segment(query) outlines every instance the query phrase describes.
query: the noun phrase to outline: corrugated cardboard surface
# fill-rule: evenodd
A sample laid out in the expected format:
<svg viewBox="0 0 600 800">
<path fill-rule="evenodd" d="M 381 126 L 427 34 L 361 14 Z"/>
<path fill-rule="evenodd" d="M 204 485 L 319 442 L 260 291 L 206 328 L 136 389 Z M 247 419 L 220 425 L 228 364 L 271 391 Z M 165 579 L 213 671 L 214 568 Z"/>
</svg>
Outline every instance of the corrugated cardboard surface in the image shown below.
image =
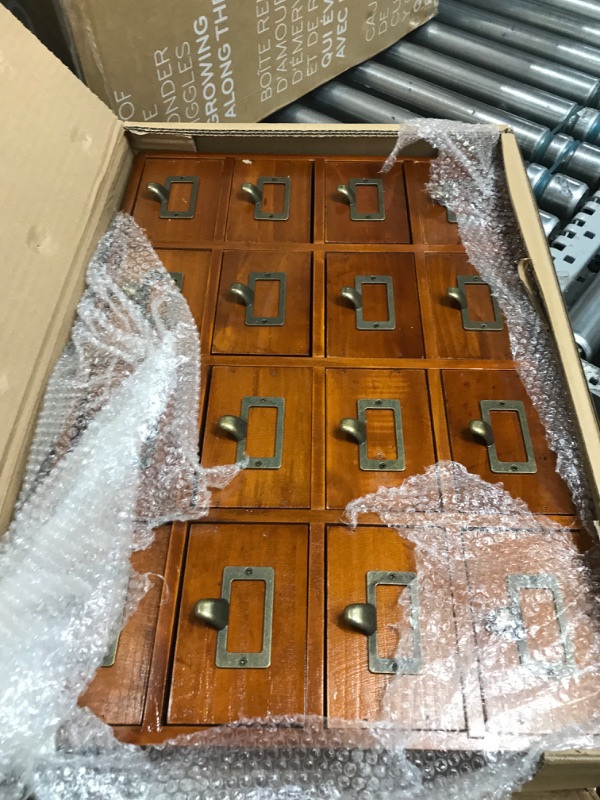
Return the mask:
<svg viewBox="0 0 600 800">
<path fill-rule="evenodd" d="M 18 488 L 39 401 L 50 370 L 67 337 L 74 308 L 83 287 L 83 271 L 90 252 L 120 201 L 120 186 L 126 178 L 128 153 L 120 122 L 6 9 L 0 6 L 0 80 L 2 87 L 0 94 L 0 152 L 2 156 L 2 208 L 0 226 L 0 532 L 6 527 Z"/>
<path fill-rule="evenodd" d="M 3 160 L 3 213 L 0 220 L 0 420 L 0 532 L 8 521 L 22 473 L 35 416 L 49 374 L 68 335 L 75 306 L 83 284 L 83 273 L 91 252 L 118 205 L 129 170 L 130 156 L 120 122 L 10 15 L 0 7 L 0 108 L 4 124 L 0 129 L 0 143 Z M 527 242 L 539 284 L 558 339 L 563 366 L 572 387 L 581 429 L 586 431 L 592 476 L 597 475 L 598 453 L 595 424 L 590 428 L 589 404 L 553 270 L 516 144 L 511 136 L 502 137 L 510 189 L 523 228 L 527 230 Z M 286 137 L 288 151 L 310 147 L 313 152 L 332 152 L 341 146 L 387 155 L 395 139 L 394 127 L 324 128 L 264 128 L 239 126 L 207 128 L 197 125 L 180 130 L 177 126 L 166 127 L 164 141 L 169 148 L 176 142 L 202 149 L 239 150 L 241 142 L 254 149 L 271 147 L 277 137 Z M 569 797 L 562 789 L 600 784 L 600 751 L 581 752 L 546 754 L 543 769 L 531 786 L 560 790 L 560 797 Z M 138 142 L 149 136 L 155 147 L 161 135 L 153 126 L 146 131 L 137 125 L 134 134 Z M 580 792 L 577 800 L 588 799 Z"/>
<path fill-rule="evenodd" d="M 259 120 L 335 76 L 381 51 L 432 17 L 437 12 L 438 0 L 241 0 L 179 0 L 175 3 L 151 0 L 60 0 L 87 85 L 124 120 L 186 122 L 251 122 Z"/>
</svg>

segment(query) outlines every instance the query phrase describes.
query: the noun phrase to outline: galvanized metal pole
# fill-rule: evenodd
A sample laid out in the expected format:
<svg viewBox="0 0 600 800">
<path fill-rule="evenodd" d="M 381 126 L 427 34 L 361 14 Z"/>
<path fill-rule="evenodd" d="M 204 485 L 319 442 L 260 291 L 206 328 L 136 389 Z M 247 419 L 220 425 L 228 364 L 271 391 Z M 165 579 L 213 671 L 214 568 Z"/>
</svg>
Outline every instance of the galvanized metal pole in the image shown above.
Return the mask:
<svg viewBox="0 0 600 800">
<path fill-rule="evenodd" d="M 534 0 L 503 0 L 500 9 L 504 16 L 557 34 L 596 47 L 600 46 L 600 25 L 593 20 L 573 14 L 554 10 Z M 489 9 L 489 0 L 464 0 L 467 4 L 483 10 Z"/>
<path fill-rule="evenodd" d="M 579 144 L 566 134 L 554 135 L 547 127 L 523 119 L 506 111 L 502 111 L 447 89 L 441 88 L 420 78 L 405 75 L 396 70 L 370 60 L 346 73 L 346 78 L 363 91 L 367 88 L 391 98 L 410 110 L 424 115 L 476 123 L 490 123 L 498 125 L 510 125 L 526 158 L 551 167 L 559 157 L 563 160 L 559 171 L 597 186 L 600 182 L 600 148 L 585 143 Z"/>
<path fill-rule="evenodd" d="M 527 167 L 527 174 L 540 207 L 559 218 L 564 227 L 584 204 L 591 194 L 588 186 L 582 182 L 561 174 L 554 174 L 544 167 L 535 163 L 530 163 Z"/>
<path fill-rule="evenodd" d="M 543 5 L 552 7 L 561 11 L 574 13 L 594 20 L 600 23 L 600 5 L 597 0 L 541 0 Z"/>
<path fill-rule="evenodd" d="M 281 109 L 273 115 L 272 120 L 277 123 L 284 123 L 323 124 L 331 124 L 341 121 L 304 105 L 300 103 L 294 103 Z"/>
<path fill-rule="evenodd" d="M 575 340 L 583 358 L 589 361 L 593 360 L 600 350 L 600 275 L 597 275 L 591 283 L 589 287 L 573 306 L 569 314 Z"/>
<path fill-rule="evenodd" d="M 551 92 L 593 108 L 600 106 L 600 80 L 581 72 L 531 54 L 526 54 L 514 48 L 451 27 L 432 20 L 411 33 L 406 40 L 434 51 L 448 55 L 487 69 L 492 67 L 494 71 L 523 83 Z"/>
<path fill-rule="evenodd" d="M 559 35 L 528 25 L 452 0 L 442 0 L 436 20 L 475 34 L 540 56 L 579 70 L 585 64 L 585 72 L 600 78 L 600 49 L 586 45 Z M 504 10 L 504 2 L 499 9 Z"/>
<path fill-rule="evenodd" d="M 551 128 L 559 128 L 579 139 L 600 145 L 600 112 L 589 108 L 584 114 L 577 114 L 581 107 L 576 103 L 472 65 L 446 55 L 435 52 L 406 41 L 400 41 L 387 50 L 381 57 L 383 62 L 402 71 L 454 90 L 519 115 L 526 119 L 546 125 Z"/>
<path fill-rule="evenodd" d="M 389 102 L 365 93 L 337 81 L 330 81 L 313 92 L 310 97 L 311 101 L 321 110 L 327 114 L 332 113 L 338 115 L 343 121 L 373 123 L 399 123 L 408 121 L 421 116 Z"/>
</svg>

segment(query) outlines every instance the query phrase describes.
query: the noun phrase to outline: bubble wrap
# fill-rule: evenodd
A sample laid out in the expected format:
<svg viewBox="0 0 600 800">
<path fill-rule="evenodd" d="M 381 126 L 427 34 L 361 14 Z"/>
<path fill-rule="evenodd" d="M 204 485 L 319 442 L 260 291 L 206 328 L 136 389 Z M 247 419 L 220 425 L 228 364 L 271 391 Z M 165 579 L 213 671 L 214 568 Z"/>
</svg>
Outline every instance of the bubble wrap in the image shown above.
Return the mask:
<svg viewBox="0 0 600 800">
<path fill-rule="evenodd" d="M 130 219 L 120 214 L 93 259 L 70 342 L 50 382 L 14 522 L 0 549 L 0 797 L 11 799 L 33 795 L 40 800 L 124 800 L 286 798 L 502 800 L 535 773 L 544 750 L 595 745 L 600 663 L 595 592 L 591 574 L 569 532 L 531 513 L 497 484 L 487 484 L 457 464 L 441 463 L 397 486 L 352 502 L 346 512 L 351 526 L 361 522 L 362 513 L 375 513 L 413 547 L 427 642 L 443 641 L 450 629 L 456 640 L 451 652 L 424 645 L 424 670 L 406 687 L 405 676 L 394 676 L 385 692 L 377 725 L 313 717 L 243 720 L 156 747 L 140 748 L 116 742 L 110 729 L 76 701 L 91 679 L 121 621 L 130 576 L 128 562 L 131 550 L 149 544 L 152 527 L 170 519 L 199 519 L 208 508 L 211 486 L 223 485 L 235 475 L 236 467 L 205 470 L 197 463 L 198 337 L 187 307 L 143 235 Z M 523 253 L 503 184 L 495 129 L 426 120 L 404 126 L 397 149 L 423 137 L 439 148 L 431 179 L 432 194 L 456 213 L 469 258 L 491 286 L 507 317 L 514 354 L 582 515 L 589 520 L 589 500 L 569 415 L 558 389 L 561 385 L 548 336 L 517 281 L 516 265 Z M 547 582 L 522 590 L 521 612 L 505 600 L 507 576 L 540 576 Z M 398 606 L 399 660 L 410 644 L 408 592 L 403 591 Z M 452 708 L 464 710 L 475 732 L 472 740 L 443 722 Z M 442 721 L 424 737 L 406 724 L 407 717 L 427 713 Z M 562 625 L 546 622 L 552 596 L 560 597 Z M 142 590 L 137 581 L 127 603 L 132 607 Z M 481 698 L 485 684 L 485 714 L 473 710 Z M 529 648 L 528 636 L 541 637 L 542 645 Z"/>
<path fill-rule="evenodd" d="M 470 261 L 490 287 L 507 320 L 512 353 L 522 380 L 546 429 L 548 445 L 557 454 L 557 470 L 569 487 L 580 516 L 586 526 L 590 528 L 593 517 L 592 502 L 578 441 L 578 434 L 571 406 L 566 400 L 568 389 L 557 359 L 551 333 L 534 308 L 518 276 L 517 265 L 527 255 L 519 234 L 507 189 L 496 127 L 491 125 L 476 125 L 438 120 L 417 120 L 403 124 L 396 144 L 382 171 L 389 171 L 403 148 L 419 140 L 425 140 L 438 150 L 438 157 L 433 161 L 428 189 L 432 197 L 455 213 L 462 241 Z"/>
</svg>

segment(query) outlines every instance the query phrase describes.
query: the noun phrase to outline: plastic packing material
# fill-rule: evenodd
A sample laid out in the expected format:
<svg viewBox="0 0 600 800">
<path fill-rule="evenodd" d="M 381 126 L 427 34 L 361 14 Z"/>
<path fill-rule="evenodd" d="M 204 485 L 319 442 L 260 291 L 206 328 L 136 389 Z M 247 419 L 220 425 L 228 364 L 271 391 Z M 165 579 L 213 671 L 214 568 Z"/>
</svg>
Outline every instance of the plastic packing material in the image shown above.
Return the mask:
<svg viewBox="0 0 600 800">
<path fill-rule="evenodd" d="M 533 775 L 544 750 L 593 746 L 596 733 L 600 661 L 594 584 L 570 532 L 531 513 L 497 484 L 487 484 L 458 464 L 442 463 L 398 486 L 350 503 L 347 518 L 354 525 L 362 512 L 375 512 L 412 546 L 421 607 L 423 671 L 391 678 L 377 722 L 299 717 L 239 721 L 158 746 L 141 748 L 117 742 L 110 728 L 77 703 L 120 625 L 124 602 L 131 610 L 144 587 L 138 578 L 128 592 L 130 551 L 150 544 L 152 527 L 171 519 L 198 519 L 208 510 L 211 486 L 221 486 L 236 475 L 237 465 L 206 470 L 197 463 L 198 336 L 185 303 L 135 222 L 120 214 L 94 256 L 70 342 L 50 381 L 15 517 L 0 549 L 0 795 L 8 800 L 33 795 L 40 800 L 130 800 L 265 798 L 437 798 L 501 799 Z M 581 463 L 548 337 L 517 280 L 516 266 L 523 253 L 502 180 L 495 128 L 429 121 L 404 125 L 396 150 L 423 137 L 439 149 L 429 185 L 434 196 L 456 213 L 468 257 L 490 284 L 505 313 L 521 375 L 547 427 L 549 439 L 584 518 L 588 518 L 588 497 Z M 403 589 L 398 606 L 399 662 L 414 641 L 414 614 Z M 449 724 L 453 709 L 469 717 L 463 727 Z M 426 725 L 408 725 L 411 716 L 427 715 Z M 465 735 L 467 723 L 475 725 L 473 739 Z"/>
<path fill-rule="evenodd" d="M 0 747 L 0 782 L 29 775 L 60 721 L 66 718 L 95 672 L 121 624 L 129 579 L 129 557 L 133 549 L 150 544 L 152 528 L 167 520 L 199 518 L 208 510 L 211 486 L 224 486 L 239 469 L 235 465 L 203 470 L 197 458 L 197 419 L 200 375 L 198 333 L 186 303 L 141 230 L 129 216 L 119 215 L 99 246 L 88 268 L 86 289 L 79 304 L 70 342 L 59 360 L 48 385 L 14 519 L 0 546 Z"/>
<path fill-rule="evenodd" d="M 433 161 L 428 189 L 431 196 L 456 214 L 461 239 L 471 263 L 490 287 L 506 319 L 513 357 L 524 385 L 545 427 L 549 447 L 557 454 L 557 470 L 569 487 L 577 510 L 586 527 L 591 528 L 593 517 L 592 502 L 573 413 L 568 400 L 569 391 L 563 374 L 558 365 L 551 333 L 529 298 L 519 277 L 517 266 L 526 255 L 509 198 L 498 144 L 499 130 L 494 125 L 474 125 L 437 120 L 417 120 L 403 125 L 396 144 L 384 167 L 383 172 L 390 171 L 399 152 L 410 144 L 423 139 L 438 149 L 438 157 Z"/>
</svg>

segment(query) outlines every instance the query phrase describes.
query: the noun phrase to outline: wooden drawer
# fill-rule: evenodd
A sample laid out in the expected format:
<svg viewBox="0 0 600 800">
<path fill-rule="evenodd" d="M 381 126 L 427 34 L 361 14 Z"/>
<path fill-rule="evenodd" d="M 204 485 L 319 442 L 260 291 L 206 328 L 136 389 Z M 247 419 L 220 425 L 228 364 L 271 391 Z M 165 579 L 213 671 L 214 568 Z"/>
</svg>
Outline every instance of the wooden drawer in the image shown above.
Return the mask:
<svg viewBox="0 0 600 800">
<path fill-rule="evenodd" d="M 422 370 L 383 370 L 329 369 L 326 373 L 326 422 L 327 508 L 342 508 L 353 499 L 377 490 L 381 486 L 397 486 L 408 476 L 421 472 L 435 460 L 426 375 Z M 363 411 L 366 422 L 366 446 L 360 447 L 357 441 L 341 429 L 343 419 L 358 419 L 360 400 L 366 400 L 369 407 Z M 404 465 L 400 464 L 391 472 L 381 468 L 402 456 L 404 452 Z M 388 400 L 398 404 L 395 409 L 386 406 Z M 379 409 L 377 399 L 383 401 Z"/>
<path fill-rule="evenodd" d="M 507 326 L 498 307 L 494 306 L 489 286 L 479 278 L 478 273 L 463 254 L 441 253 L 428 253 L 426 257 L 427 281 L 432 311 L 432 323 L 429 330 L 428 356 L 434 358 L 512 359 Z M 457 301 L 447 296 L 449 287 L 464 292 L 466 307 L 464 313 Z M 501 324 L 502 330 L 489 329 Z M 479 327 L 475 330 L 465 329 L 465 323 L 468 328 Z"/>
<path fill-rule="evenodd" d="M 308 531 L 305 525 L 203 525 L 191 526 L 186 559 L 169 702 L 168 722 L 172 724 L 201 725 L 224 724 L 242 718 L 304 713 L 306 656 Z M 219 631 L 194 612 L 199 599 L 221 599 L 224 593 L 229 595 L 229 622 Z M 209 606 L 203 610 L 210 616 Z"/>
<path fill-rule="evenodd" d="M 210 268 L 211 251 L 171 250 L 164 250 L 158 249 L 157 252 L 162 262 L 166 268 L 181 285 L 181 291 L 188 304 L 199 331 L 201 330 L 205 305 L 206 291 Z"/>
<path fill-rule="evenodd" d="M 446 208 L 434 202 L 427 191 L 425 186 L 429 183 L 431 161 L 407 161 L 404 165 L 410 215 L 410 223 L 414 242 L 435 245 L 460 245 L 460 240 L 457 224 L 448 221 Z"/>
<path fill-rule="evenodd" d="M 327 356 L 389 358 L 402 357 L 421 358 L 424 353 L 414 259 L 413 254 L 370 253 L 328 253 L 327 258 Z M 341 293 L 345 288 L 357 293 L 350 300 Z"/>
<path fill-rule="evenodd" d="M 464 730 L 466 726 L 454 618 L 452 591 L 447 569 L 443 565 L 447 558 L 444 547 L 440 548 L 439 567 L 426 575 L 419 574 L 415 565 L 414 544 L 389 528 L 359 528 L 353 531 L 340 527 L 329 527 L 327 538 L 327 714 L 336 719 L 375 721 L 385 719 L 409 730 L 446 731 Z M 375 598 L 377 633 L 369 634 L 352 626 L 344 619 L 344 611 L 349 605 L 371 603 Z M 384 699 L 385 691 L 393 681 L 392 692 Z"/>
<path fill-rule="evenodd" d="M 249 158 L 236 160 L 229 203 L 226 238 L 231 242 L 266 243 L 310 242 L 312 238 L 312 162 L 296 160 Z M 251 184 L 263 193 L 261 202 L 257 205 L 249 194 L 242 189 L 243 184 Z M 271 219 L 274 214 L 287 218 Z M 264 186 L 260 186 L 264 178 Z"/>
<path fill-rule="evenodd" d="M 310 355 L 312 272 L 312 254 L 304 252 L 288 252 L 283 260 L 280 253 L 269 251 L 225 251 L 223 257 L 212 352 L 220 354 L 299 355 Z"/>
<path fill-rule="evenodd" d="M 213 492 L 212 504 L 216 506 L 267 508 L 306 508 L 310 506 L 310 485 L 312 426 L 312 372 L 309 368 L 249 367 L 231 367 L 219 366 L 212 369 L 211 381 L 202 452 L 202 462 L 204 466 L 235 463 L 244 448 L 244 439 L 239 446 L 234 437 L 218 426 L 220 419 L 227 415 L 238 417 L 243 413 L 244 398 L 252 398 L 245 402 L 251 406 L 247 414 L 247 436 L 245 440 L 245 451 L 250 458 L 250 463 L 227 488 Z M 264 468 L 266 460 L 279 456 L 279 466 Z"/>
<path fill-rule="evenodd" d="M 386 175 L 381 174 L 381 161 L 327 161 L 325 166 L 325 216 L 326 242 L 368 243 L 373 244 L 407 243 L 411 241 L 404 181 L 403 165 L 398 164 Z M 356 193 L 355 203 L 351 206 L 346 196 L 338 190 L 338 186 L 345 186 Z M 370 182 L 365 185 L 350 183 L 355 180 Z M 374 218 L 382 211 L 384 219 Z M 373 184 L 379 182 L 380 190 Z M 352 213 L 359 219 L 351 219 Z"/>
<path fill-rule="evenodd" d="M 500 734 L 549 734 L 589 720 L 593 714 L 600 689 L 597 666 L 592 655 L 596 650 L 597 632 L 590 616 L 589 586 L 585 582 L 578 550 L 570 535 L 521 534 L 497 533 L 487 546 L 482 546 L 481 531 L 463 531 L 470 606 L 478 659 L 481 665 L 481 684 L 487 731 Z"/>
<path fill-rule="evenodd" d="M 157 530 L 153 544 L 145 550 L 135 552 L 131 559 L 132 566 L 139 574 L 150 574 L 150 587 L 119 635 L 113 665 L 99 668 L 93 680 L 79 700 L 80 704 L 88 707 L 106 723 L 116 725 L 140 725 L 142 721 L 159 609 L 163 587 L 163 583 L 171 526 L 164 526 Z"/>
<path fill-rule="evenodd" d="M 556 457 L 547 447 L 544 428 L 516 372 L 511 370 L 467 370 L 455 371 L 445 370 L 442 374 L 449 433 L 453 459 L 462 463 L 469 471 L 480 475 L 486 482 L 501 483 L 514 497 L 523 499 L 533 512 L 548 514 L 572 514 L 573 508 L 568 489 L 556 471 Z M 531 462 L 536 472 L 520 473 L 519 468 L 528 460 L 522 426 L 518 413 L 511 406 L 505 410 L 501 405 L 489 412 L 497 457 L 502 463 L 502 472 L 492 471 L 493 453 L 481 437 L 470 432 L 470 422 L 482 419 L 481 401 L 510 404 L 517 400 L 520 405 L 531 439 Z"/>
<path fill-rule="evenodd" d="M 156 247 L 192 247 L 215 240 L 217 217 L 221 192 L 229 189 L 224 183 L 225 159 L 147 157 L 142 175 L 140 187 L 133 212 L 136 221 L 146 230 L 151 241 Z M 147 189 L 149 183 L 157 183 L 165 187 L 171 177 L 181 179 L 173 182 L 168 193 L 168 202 L 162 204 L 154 193 Z M 164 219 L 164 213 L 181 215 Z M 194 205 L 193 198 L 195 194 L 196 200 Z"/>
</svg>

